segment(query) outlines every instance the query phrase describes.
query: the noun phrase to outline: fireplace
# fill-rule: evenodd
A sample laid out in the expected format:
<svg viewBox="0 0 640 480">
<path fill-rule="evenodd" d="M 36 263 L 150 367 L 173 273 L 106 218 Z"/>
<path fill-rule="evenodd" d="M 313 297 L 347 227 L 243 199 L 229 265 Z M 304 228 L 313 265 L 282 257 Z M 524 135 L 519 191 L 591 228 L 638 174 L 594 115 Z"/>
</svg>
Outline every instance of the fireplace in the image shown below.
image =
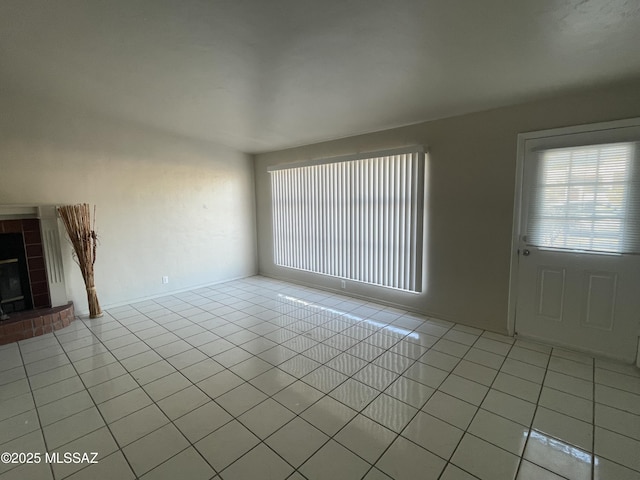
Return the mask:
<svg viewBox="0 0 640 480">
<path fill-rule="evenodd" d="M 55 206 L 0 205 L 0 305 L 3 311 L 0 323 L 0 345 L 44 334 L 68 326 L 75 317 L 72 303 L 68 301 L 65 282 L 57 214 Z"/>
</svg>

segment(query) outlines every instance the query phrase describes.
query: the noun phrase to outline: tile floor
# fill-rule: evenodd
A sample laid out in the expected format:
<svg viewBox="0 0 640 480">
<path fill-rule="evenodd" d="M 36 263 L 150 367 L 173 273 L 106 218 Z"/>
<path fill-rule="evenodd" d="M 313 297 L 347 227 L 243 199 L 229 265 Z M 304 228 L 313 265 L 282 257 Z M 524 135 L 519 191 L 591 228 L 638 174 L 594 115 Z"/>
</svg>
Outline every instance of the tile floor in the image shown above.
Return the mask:
<svg viewBox="0 0 640 480">
<path fill-rule="evenodd" d="M 74 463 L 0 464 L 0 478 L 5 479 L 278 479 L 441 479 L 582 479 L 615 480 L 640 479 L 640 373 L 636 368 L 420 316 L 402 311 L 260 277 L 254 277 L 108 310 L 100 320 L 81 319 L 57 333 L 0 347 L 0 452 L 72 453 L 99 452 L 98 464 Z"/>
</svg>

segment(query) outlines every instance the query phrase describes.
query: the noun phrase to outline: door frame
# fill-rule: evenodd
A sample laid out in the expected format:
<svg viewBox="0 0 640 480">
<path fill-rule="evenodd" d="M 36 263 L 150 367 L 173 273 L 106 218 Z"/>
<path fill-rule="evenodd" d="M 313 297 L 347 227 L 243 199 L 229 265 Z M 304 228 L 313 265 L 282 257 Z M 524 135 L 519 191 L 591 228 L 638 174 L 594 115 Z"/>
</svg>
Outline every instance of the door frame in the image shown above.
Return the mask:
<svg viewBox="0 0 640 480">
<path fill-rule="evenodd" d="M 524 176 L 525 144 L 528 140 L 554 137 L 628 127 L 640 126 L 640 117 L 588 124 L 521 133 L 517 134 L 517 147 L 515 180 L 514 203 L 509 281 L 507 330 L 510 337 L 515 335 L 516 310 L 518 290 L 518 272 L 519 256 L 518 252 L 522 230 L 522 199 Z M 636 363 L 640 368 L 640 330 L 638 336 L 638 347 L 636 355 Z"/>
</svg>

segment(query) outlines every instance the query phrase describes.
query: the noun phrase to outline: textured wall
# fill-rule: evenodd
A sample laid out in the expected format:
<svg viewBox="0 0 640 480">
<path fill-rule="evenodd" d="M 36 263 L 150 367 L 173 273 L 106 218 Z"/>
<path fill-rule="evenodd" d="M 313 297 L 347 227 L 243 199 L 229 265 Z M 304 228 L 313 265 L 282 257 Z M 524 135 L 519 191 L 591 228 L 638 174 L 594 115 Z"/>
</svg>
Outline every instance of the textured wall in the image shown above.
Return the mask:
<svg viewBox="0 0 640 480">
<path fill-rule="evenodd" d="M 97 206 L 97 230 L 100 238 L 96 266 L 96 283 L 101 303 L 106 306 L 223 280 L 250 275 L 256 272 L 255 226 L 253 165 L 249 156 L 231 149 L 114 121 L 30 98 L 5 95 L 0 100 L 0 204 L 61 204 L 86 202 Z M 63 241 L 68 292 L 79 313 L 88 310 L 79 268 L 73 263 L 68 242 Z M 162 285 L 162 275 L 169 275 L 169 284 Z"/>
<path fill-rule="evenodd" d="M 280 268 L 274 265 L 272 255 L 270 191 L 268 166 L 296 161 L 385 149 L 414 144 L 429 146 L 427 198 L 427 238 L 425 250 L 426 289 L 421 295 L 409 294 L 352 283 L 347 283 L 347 291 L 375 299 L 379 299 L 430 315 L 500 332 L 506 332 L 510 257 L 515 179 L 517 133 L 640 116 L 640 85 L 636 83 L 560 97 L 554 99 L 466 115 L 276 152 L 259 155 L 255 158 L 259 257 L 259 271 L 264 274 L 339 289 L 339 280 Z"/>
</svg>

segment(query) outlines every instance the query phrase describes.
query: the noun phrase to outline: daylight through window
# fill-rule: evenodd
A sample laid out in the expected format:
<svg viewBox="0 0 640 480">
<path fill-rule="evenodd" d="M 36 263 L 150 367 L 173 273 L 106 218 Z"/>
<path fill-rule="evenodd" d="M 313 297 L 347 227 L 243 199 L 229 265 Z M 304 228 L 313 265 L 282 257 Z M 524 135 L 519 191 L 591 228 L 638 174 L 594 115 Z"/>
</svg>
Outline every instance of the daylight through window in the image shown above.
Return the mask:
<svg viewBox="0 0 640 480">
<path fill-rule="evenodd" d="M 585 251 L 619 253 L 640 253 L 640 204 L 639 191 L 640 175 L 638 171 L 637 146 L 633 143 L 620 143 L 553 149 L 540 152 L 538 162 L 538 180 L 532 192 L 532 211 L 528 223 L 528 243 L 543 247 Z"/>
<path fill-rule="evenodd" d="M 381 153 L 357 159 L 330 160 L 274 168 L 270 169 L 272 193 L 274 257 L 276 265 L 382 286 L 415 292 L 421 291 L 422 261 L 425 154 L 415 149 L 410 151 Z"/>
</svg>

